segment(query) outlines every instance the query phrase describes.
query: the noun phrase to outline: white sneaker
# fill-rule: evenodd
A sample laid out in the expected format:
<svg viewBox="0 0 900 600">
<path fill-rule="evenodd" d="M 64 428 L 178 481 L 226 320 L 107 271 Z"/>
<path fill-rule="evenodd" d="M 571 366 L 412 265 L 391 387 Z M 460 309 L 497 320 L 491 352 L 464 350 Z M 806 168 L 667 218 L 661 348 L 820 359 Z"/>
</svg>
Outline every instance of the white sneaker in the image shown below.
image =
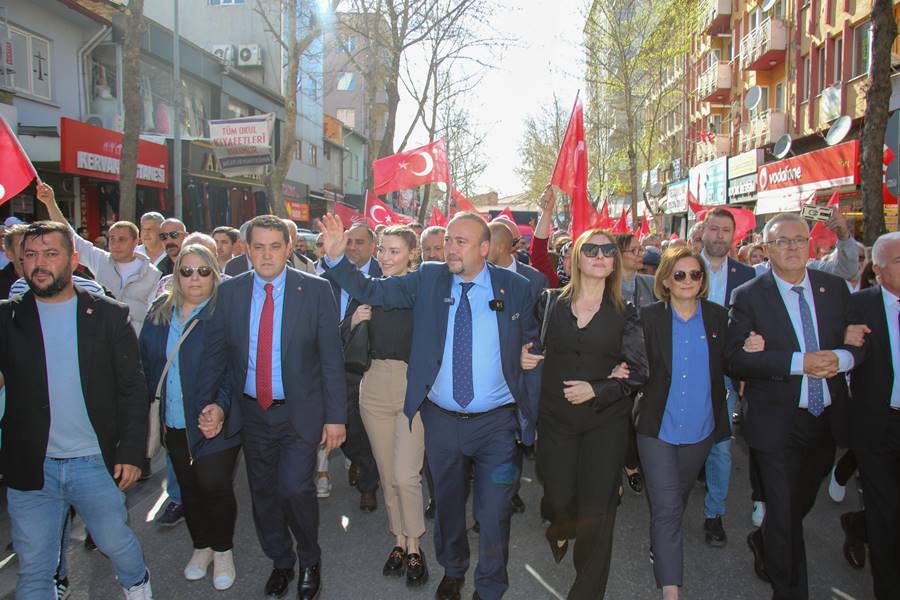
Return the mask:
<svg viewBox="0 0 900 600">
<path fill-rule="evenodd" d="M 760 501 L 754 501 L 753 503 L 752 522 L 755 527 L 761 527 L 765 516 L 765 503 Z"/>
<path fill-rule="evenodd" d="M 220 591 L 229 589 L 234 583 L 236 576 L 232 550 L 222 552 L 214 552 L 214 563 L 213 584 L 215 589 Z"/>
<path fill-rule="evenodd" d="M 143 582 L 132 587 L 124 590 L 126 600 L 153 600 L 152 591 L 150 581 L 149 569 Z"/>
<path fill-rule="evenodd" d="M 835 471 L 836 467 L 833 467 L 830 474 L 830 480 L 828 490 L 829 495 L 832 500 L 837 503 L 841 503 L 845 499 L 846 491 L 846 486 L 843 486 L 838 483 L 835 478 Z"/>
<path fill-rule="evenodd" d="M 323 499 L 324 498 L 329 498 L 332 487 L 329 477 L 322 476 L 317 478 L 316 484 L 316 488 L 317 498 Z"/>
<path fill-rule="evenodd" d="M 187 580 L 194 581 L 202 579 L 206 577 L 209 564 L 213 561 L 213 551 L 208 547 L 203 549 L 195 549 L 191 558 L 184 570 L 184 575 Z"/>
</svg>

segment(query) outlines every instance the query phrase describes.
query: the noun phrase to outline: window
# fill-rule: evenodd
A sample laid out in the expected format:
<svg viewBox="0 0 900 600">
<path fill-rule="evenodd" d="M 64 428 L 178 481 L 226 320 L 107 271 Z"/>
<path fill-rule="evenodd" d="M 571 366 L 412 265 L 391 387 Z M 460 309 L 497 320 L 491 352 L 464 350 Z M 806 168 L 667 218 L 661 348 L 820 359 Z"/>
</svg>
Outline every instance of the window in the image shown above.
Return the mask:
<svg viewBox="0 0 900 600">
<path fill-rule="evenodd" d="M 209 6 L 216 6 L 237 5 L 244 4 L 244 0 L 209 0 Z"/>
<path fill-rule="evenodd" d="M 833 51 L 834 55 L 832 59 L 833 71 L 833 77 L 832 82 L 837 83 L 843 81 L 843 41 L 842 37 L 839 37 L 834 40 L 833 47 Z"/>
<path fill-rule="evenodd" d="M 303 144 L 302 140 L 296 140 L 295 142 L 294 155 L 294 159 L 298 161 L 302 161 L 302 144 Z"/>
<path fill-rule="evenodd" d="M 806 55 L 801 58 L 800 73 L 800 82 L 801 88 L 800 95 L 801 101 L 805 101 L 809 99 L 810 91 L 810 59 L 809 55 Z"/>
<path fill-rule="evenodd" d="M 722 119 L 721 115 L 711 115 L 709 121 L 709 132 L 717 134 L 721 133 L 722 129 Z"/>
<path fill-rule="evenodd" d="M 15 73 L 13 77 L 13 86 L 16 90 L 48 100 L 52 98 L 51 80 L 50 45 L 48 40 L 32 34 L 10 27 L 10 35 L 13 47 L 13 57 Z"/>
<path fill-rule="evenodd" d="M 782 81 L 782 83 L 778 83 L 775 87 L 775 112 L 784 113 L 785 111 L 785 85 Z"/>
<path fill-rule="evenodd" d="M 350 54 L 355 53 L 357 44 L 357 40 L 356 35 L 350 34 L 341 34 L 339 39 L 341 47 L 346 53 Z"/>
<path fill-rule="evenodd" d="M 852 68 L 851 76 L 855 77 L 866 74 L 869 68 L 871 41 L 871 22 L 864 22 L 853 29 L 853 45 Z"/>
<path fill-rule="evenodd" d="M 820 94 L 824 88 L 826 75 L 825 47 L 821 46 L 813 50 L 816 52 L 817 68 L 816 95 Z"/>
<path fill-rule="evenodd" d="M 837 14 L 839 10 L 839 4 L 838 0 L 829 0 L 828 13 L 828 23 L 833 26 L 837 20 Z"/>
<path fill-rule="evenodd" d="M 338 74 L 337 89 L 340 91 L 355 91 L 356 74 L 352 72 L 342 72 Z"/>
<path fill-rule="evenodd" d="M 318 147 L 312 143 L 308 143 L 308 149 L 307 160 L 306 162 L 310 165 L 314 167 L 318 166 Z"/>
<path fill-rule="evenodd" d="M 356 124 L 355 122 L 356 118 L 356 109 L 336 109 L 336 115 L 337 119 L 344 123 L 348 127 L 355 130 Z"/>
<path fill-rule="evenodd" d="M 778 0 L 776 3 L 772 12 L 772 17 L 776 19 L 784 19 L 785 15 L 785 0 Z"/>
</svg>

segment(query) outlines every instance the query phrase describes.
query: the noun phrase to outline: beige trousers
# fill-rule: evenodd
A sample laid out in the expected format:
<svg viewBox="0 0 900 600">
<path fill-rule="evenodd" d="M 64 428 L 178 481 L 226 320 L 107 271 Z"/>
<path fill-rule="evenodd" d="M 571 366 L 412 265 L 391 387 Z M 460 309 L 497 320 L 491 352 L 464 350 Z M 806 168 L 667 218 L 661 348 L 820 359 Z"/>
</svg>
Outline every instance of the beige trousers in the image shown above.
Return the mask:
<svg viewBox="0 0 900 600">
<path fill-rule="evenodd" d="M 396 360 L 373 360 L 370 368 L 363 377 L 360 386 L 360 412 L 377 466 L 392 535 L 419 539 L 425 532 L 423 499 L 420 473 L 423 465 L 424 453 L 424 431 L 420 416 L 416 414 L 411 428 L 403 409 L 406 390 L 407 363 Z"/>
</svg>

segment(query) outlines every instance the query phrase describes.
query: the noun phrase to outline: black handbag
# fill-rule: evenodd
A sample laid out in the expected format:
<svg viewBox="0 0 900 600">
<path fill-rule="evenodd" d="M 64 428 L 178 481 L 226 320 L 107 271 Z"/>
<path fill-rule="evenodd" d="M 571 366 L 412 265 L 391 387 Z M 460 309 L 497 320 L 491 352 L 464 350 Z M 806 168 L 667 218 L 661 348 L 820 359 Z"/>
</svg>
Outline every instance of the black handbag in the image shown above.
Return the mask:
<svg viewBox="0 0 900 600">
<path fill-rule="evenodd" d="M 346 371 L 357 374 L 362 375 L 370 368 L 371 363 L 369 343 L 369 330 L 368 321 L 363 321 L 351 330 L 349 337 L 344 347 L 344 359 Z"/>
</svg>

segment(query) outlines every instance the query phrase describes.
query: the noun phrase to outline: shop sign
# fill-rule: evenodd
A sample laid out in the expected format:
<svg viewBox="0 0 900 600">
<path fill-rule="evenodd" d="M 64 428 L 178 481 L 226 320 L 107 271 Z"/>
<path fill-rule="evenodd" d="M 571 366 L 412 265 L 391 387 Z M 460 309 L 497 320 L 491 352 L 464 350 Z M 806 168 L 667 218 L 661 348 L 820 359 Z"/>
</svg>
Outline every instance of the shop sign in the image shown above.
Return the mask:
<svg viewBox="0 0 900 600">
<path fill-rule="evenodd" d="M 689 192 L 697 202 L 703 205 L 722 205 L 726 203 L 727 197 L 727 157 L 721 157 L 693 167 L 689 172 Z"/>
<path fill-rule="evenodd" d="M 284 201 L 285 207 L 290 219 L 296 221 L 310 221 L 310 210 L 309 203 L 304 202 Z"/>
<path fill-rule="evenodd" d="M 670 183 L 667 187 L 667 191 L 663 206 L 663 211 L 667 214 L 683 213 L 687 211 L 687 202 L 689 179 L 684 179 Z"/>
<path fill-rule="evenodd" d="M 262 115 L 209 121 L 210 138 L 215 156 L 218 161 L 222 174 L 228 177 L 248 175 L 262 175 L 273 162 L 272 143 L 275 115 L 270 113 Z"/>
<path fill-rule="evenodd" d="M 123 135 L 117 132 L 63 117 L 60 121 L 60 168 L 62 172 L 93 177 L 113 181 L 119 181 L 120 161 Z M 137 180 L 140 185 L 162 188 L 168 188 L 168 150 L 166 146 L 139 139 L 138 150 Z"/>
<path fill-rule="evenodd" d="M 305 201 L 309 191 L 309 185 L 289 180 L 285 180 L 282 185 L 282 194 L 285 200 L 296 202 L 300 202 Z"/>
<path fill-rule="evenodd" d="M 728 195 L 729 203 L 738 202 L 745 202 L 753 200 L 753 195 L 756 191 L 757 176 L 755 172 L 751 174 L 730 179 L 728 186 Z"/>
<path fill-rule="evenodd" d="M 763 149 L 754 149 L 728 158 L 728 175 L 730 180 L 751 174 L 755 176 L 758 166 L 763 164 Z"/>
<path fill-rule="evenodd" d="M 220 178 L 225 177 L 217 160 L 212 147 L 202 142 L 191 142 L 187 154 L 188 166 L 190 174 L 195 176 L 215 178 Z M 239 184 L 261 186 L 265 185 L 260 175 L 248 175 L 241 177 L 229 177 L 229 181 Z"/>
</svg>

